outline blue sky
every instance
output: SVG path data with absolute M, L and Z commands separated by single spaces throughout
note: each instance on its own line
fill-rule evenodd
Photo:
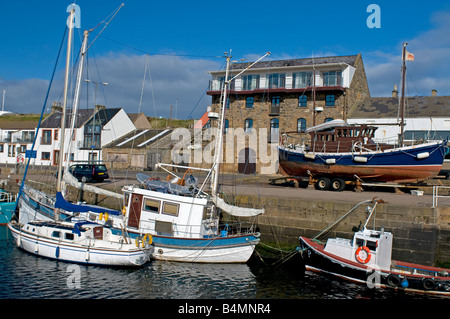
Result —
M 83 30 L 98 26 L 90 35 L 91 42 L 104 26 L 103 21 L 124 2 L 124 6 L 92 46 L 89 53 L 89 72 L 85 77 L 95 81 L 104 81 L 110 84 L 98 90 L 97 103 L 113 107 L 123 107 L 129 112 L 143 111 L 150 116 L 169 116 L 170 104 L 174 107 L 173 115 L 179 118 L 199 117 L 210 103 L 210 97 L 204 95 L 210 76 L 207 71 L 221 69 L 223 52 L 231 50 L 236 59 L 246 58 L 249 62 L 269 51 L 273 52 L 270 59 L 303 58 L 317 56 L 362 54 L 372 96 L 390 96 L 394 84 L 400 84 L 401 42 L 408 41 L 408 51 L 415 53 L 415 61 L 408 64 L 408 95 L 429 95 L 432 89 L 437 89 L 439 95 L 450 95 L 450 4 L 443 1 L 418 2 L 413 0 L 381 1 L 371 0 L 329 1 L 233 1 L 173 1 L 131 0 L 120 1 L 78 0 L 81 11 L 81 30 L 76 30 L 74 38 L 75 48 L 79 49 Z M 0 92 L 6 89 L 5 110 L 22 113 L 40 112 L 61 41 L 67 17 L 66 8 L 72 1 L 41 0 L 6 1 L 2 0 L 0 12 L 1 47 L 0 54 Z M 368 17 L 367 6 L 372 3 L 380 6 L 381 28 L 368 28 L 366 21 Z M 64 65 L 60 62 L 49 102 L 61 100 L 62 82 Z M 81 107 L 93 107 L 93 88 L 89 87 L 91 94 L 81 98 Z M 142 103 L 139 102 L 148 52 L 149 58 Z

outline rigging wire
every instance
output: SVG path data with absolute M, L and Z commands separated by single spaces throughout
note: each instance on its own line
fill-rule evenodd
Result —
M 62 49 L 67 32 L 67 27 L 66 25 L 60 46 L 55 64 L 50 81 L 44 101 L 39 121 L 37 126 L 35 135 L 30 151 L 32 153 L 34 149 L 40 127 L 43 117 L 44 113 L 47 103 L 50 91 L 54 78 L 59 60 Z M 17 210 L 18 203 L 25 183 L 25 181 L 32 156 L 30 156 L 27 161 L 24 173 L 16 201 L 14 212 Z

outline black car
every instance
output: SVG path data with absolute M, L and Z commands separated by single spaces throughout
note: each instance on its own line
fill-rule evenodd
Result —
M 105 179 L 109 178 L 108 172 L 106 166 L 103 164 L 76 164 L 69 167 L 69 171 L 78 181 L 83 182 L 87 182 L 96 181 L 101 182 Z

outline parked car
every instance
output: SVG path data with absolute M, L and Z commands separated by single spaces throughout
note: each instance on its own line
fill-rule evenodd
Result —
M 106 166 L 103 164 L 74 164 L 69 167 L 69 171 L 78 181 L 83 182 L 87 182 L 96 181 L 101 182 L 105 179 L 109 178 L 108 172 Z

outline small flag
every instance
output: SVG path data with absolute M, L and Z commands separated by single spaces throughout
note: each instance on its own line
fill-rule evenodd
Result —
M 414 54 L 411 53 L 405 50 L 405 60 L 408 61 L 414 61 Z

